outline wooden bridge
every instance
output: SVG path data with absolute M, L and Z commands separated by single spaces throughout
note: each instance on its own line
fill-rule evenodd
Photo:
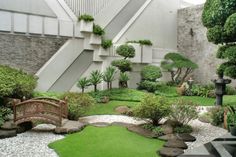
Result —
M 62 124 L 62 120 L 63 118 L 67 118 L 68 112 L 67 104 L 66 101 L 51 98 L 47 98 L 41 97 L 43 98 L 37 98 L 28 100 L 21 102 L 17 102 L 15 101 L 13 105 L 14 115 L 14 122 L 18 125 L 22 123 L 29 122 L 36 120 L 42 121 L 47 123 L 56 125 L 57 126 L 61 126 Z

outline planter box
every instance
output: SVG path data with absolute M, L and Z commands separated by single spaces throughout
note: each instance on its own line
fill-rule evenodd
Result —
M 152 57 L 153 59 L 152 50 L 152 46 L 142 45 L 142 63 L 152 63 Z
M 80 23 L 80 31 L 83 32 L 91 32 L 89 33 L 93 32 L 93 22 L 86 22 L 83 20 L 81 20 Z
M 134 43 L 130 43 L 127 45 L 130 45 L 134 47 L 135 49 L 135 57 L 130 59 L 132 61 L 130 62 L 137 63 L 141 63 L 141 48 L 140 44 Z
M 99 52 L 99 56 L 110 56 L 110 52 L 111 48 L 103 49 L 105 48 L 100 47 Z
M 101 45 L 102 41 L 101 36 L 100 36 L 93 34 L 92 34 L 90 38 L 90 44 L 95 45 Z

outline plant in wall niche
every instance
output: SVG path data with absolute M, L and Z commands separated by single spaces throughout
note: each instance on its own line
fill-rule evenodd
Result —
M 107 89 L 110 89 L 108 90 L 112 89 L 112 83 L 115 79 L 116 69 L 114 67 L 110 66 L 106 68 L 106 70 L 103 75 L 103 79 L 107 84 Z
M 124 59 L 118 60 L 114 60 L 112 63 L 113 66 L 117 67 L 120 71 L 119 87 L 124 88 L 128 87 L 128 83 L 127 82 L 129 79 L 123 79 L 122 81 L 121 76 L 127 76 L 127 77 L 129 76 L 125 73 L 132 70 L 131 64 L 132 64 L 130 60 L 126 60 L 129 58 L 133 58 L 135 55 L 135 50 L 133 46 L 125 44 L 120 46 L 116 49 L 116 53 L 123 57 L 124 57 Z M 126 82 L 124 82 L 125 80 Z
M 82 89 L 82 93 L 84 93 L 85 88 L 91 85 L 90 80 L 85 77 L 82 78 L 78 81 L 77 86 L 78 87 Z
M 198 65 L 193 62 L 189 59 L 185 57 L 178 53 L 167 53 L 164 58 L 165 60 L 161 62 L 161 66 L 163 69 L 171 74 L 171 79 L 175 84 L 179 84 L 181 85 L 186 79 L 194 70 L 198 68 Z
M 96 93 L 97 89 L 97 85 L 101 83 L 102 82 L 103 74 L 98 70 L 94 70 L 96 71 L 92 71 L 90 75 L 90 80 L 91 84 L 94 86 L 94 90 Z
M 93 33 L 96 35 L 101 36 L 105 34 L 104 28 L 103 30 L 99 25 L 94 24 L 93 27 Z
M 236 43 L 235 45 L 236 39 L 235 37 L 236 33 L 236 2 L 235 0 L 231 0 L 217 1 L 207 0 L 204 6 L 204 9 L 202 15 L 202 20 L 203 24 L 207 29 L 207 35 L 208 41 L 209 41 L 220 46 L 217 53 L 217 58 L 225 60 L 223 61 L 225 62 L 221 64 L 217 70 L 217 74 L 220 76 L 227 76 L 233 79 L 236 79 Z
M 102 48 L 106 50 L 107 49 L 111 47 L 113 45 L 112 40 L 108 40 L 102 39 L 102 45 L 101 43 Z
M 125 43 L 139 43 L 137 44 L 144 45 L 151 46 L 154 44 L 149 40 L 131 40 L 133 41 L 128 41 Z
M 79 21 L 84 20 L 86 22 L 93 22 L 94 20 L 94 19 L 91 15 L 85 14 L 79 16 Z

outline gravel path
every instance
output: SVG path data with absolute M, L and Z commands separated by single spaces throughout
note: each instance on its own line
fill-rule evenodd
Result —
M 89 116 L 80 118 L 79 120 L 83 122 L 91 124 L 94 123 L 110 123 L 110 124 L 114 122 L 126 123 L 133 124 L 137 125 L 146 123 L 145 121 L 140 119 L 134 118 L 128 116 L 118 115 L 96 115 L 94 116 Z
M 226 134 L 227 132 L 227 130 L 218 127 L 212 126 L 212 125 L 208 123 L 204 123 L 198 120 L 195 120 L 190 122 L 190 124 L 193 128 L 194 130 L 195 131 L 191 134 L 196 137 L 197 140 L 196 141 L 191 143 L 187 143 L 187 144 L 189 147 L 187 151 L 204 144 L 209 142 L 217 138 Z
M 15 137 L 0 140 L 0 157 L 57 157 L 57 155 L 52 149 L 48 148 L 48 144 L 54 141 L 64 138 L 64 136 L 60 135 L 56 135 L 52 133 L 44 132 L 36 132 L 31 131 L 20 134 L 19 134 Z

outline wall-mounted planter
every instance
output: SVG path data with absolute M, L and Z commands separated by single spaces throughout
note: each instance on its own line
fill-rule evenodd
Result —
M 102 40 L 101 36 L 93 34 L 92 34 L 90 38 L 90 44 L 95 45 L 101 45 L 102 41 Z
M 86 22 L 83 20 L 81 20 L 80 23 L 80 31 L 83 32 L 89 32 L 89 33 L 93 32 L 93 22 Z
M 130 62 L 137 63 L 141 63 L 141 51 L 142 53 L 141 49 L 141 45 L 137 43 L 130 43 L 127 45 L 132 45 L 135 49 L 135 57 L 130 59 L 132 61 Z
M 142 45 L 142 63 L 152 63 L 152 56 L 153 58 L 152 51 L 152 46 L 144 45 Z
M 111 48 L 103 49 L 105 48 L 100 47 L 99 52 L 99 56 L 110 56 L 110 52 Z

